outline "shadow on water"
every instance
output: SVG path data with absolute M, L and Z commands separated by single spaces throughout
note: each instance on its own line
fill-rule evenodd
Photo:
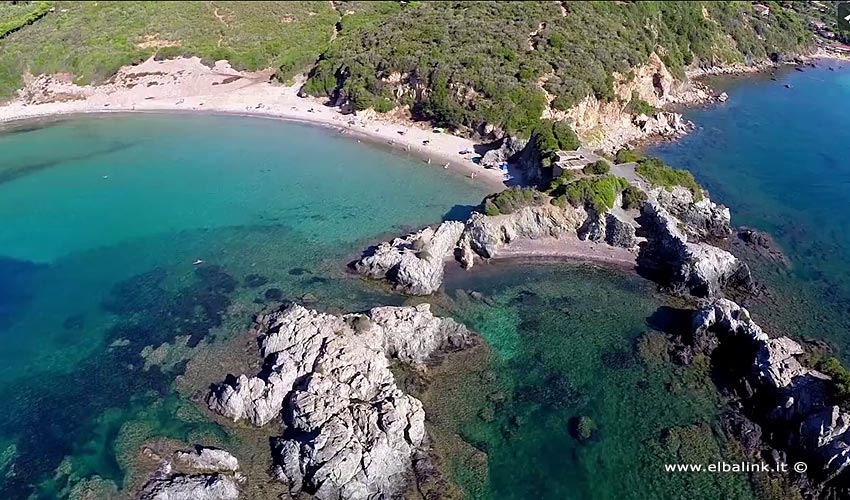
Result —
M 195 269 L 190 283 L 171 292 L 162 285 L 169 276 L 163 269 L 156 269 L 133 277 L 115 286 L 102 308 L 116 315 L 118 320 L 107 333 L 105 343 L 114 347 L 90 355 L 79 363 L 74 371 L 49 377 L 23 378 L 0 389 L 0 397 L 5 403 L 0 409 L 0 421 L 4 422 L 2 437 L 14 443 L 17 451 L 13 467 L 14 473 L 0 478 L 0 496 L 4 498 L 27 498 L 44 479 L 51 477 L 64 459 L 90 447 L 90 441 L 102 426 L 98 420 L 108 410 L 149 404 L 168 396 L 174 377 L 184 371 L 185 365 L 179 364 L 164 370 L 157 366 L 145 367 L 144 347 L 174 341 L 177 336 L 189 336 L 189 346 L 196 345 L 211 329 L 222 325 L 224 314 L 231 302 L 230 294 L 236 290 L 239 282 L 219 267 L 211 265 Z M 115 449 L 100 450 L 98 474 L 121 485 L 123 475 Z M 106 443 L 111 446 L 120 427 L 106 430 Z M 49 498 L 49 493 L 35 496 Z
M 108 147 L 82 154 L 71 156 L 65 156 L 55 159 L 36 162 L 17 167 L 6 166 L 11 170 L 0 172 L 0 184 L 4 184 L 23 177 L 67 163 L 82 161 L 87 160 L 125 150 L 137 145 L 137 143 L 123 142 L 116 142 Z
M 29 282 L 33 274 L 46 266 L 27 261 L 6 257 L 0 257 L 0 330 L 7 328 L 15 322 L 17 316 L 22 312 L 26 305 L 31 299 L 31 295 Z
M 477 205 L 458 205 L 453 206 L 450 210 L 443 215 L 442 220 L 445 221 L 465 221 L 471 214 L 475 210 L 480 207 Z

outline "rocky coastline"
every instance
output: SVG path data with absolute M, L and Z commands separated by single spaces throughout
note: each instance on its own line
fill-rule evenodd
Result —
M 385 281 L 405 295 L 426 296 L 440 291 L 447 264 L 472 269 L 476 260 L 518 256 L 510 249 L 540 241 L 582 240 L 630 252 L 636 272 L 657 282 L 666 291 L 698 304 L 691 328 L 670 343 L 671 359 L 686 366 L 698 352 L 710 357 L 732 374 L 717 385 L 730 397 L 737 437 L 752 458 L 764 458 L 777 467 L 799 458 L 812 466 L 808 473 L 794 476 L 795 487 L 815 497 L 826 492 L 839 498 L 848 492 L 842 475 L 850 461 L 850 416 L 836 403 L 830 377 L 800 362 L 807 349 L 787 337 L 770 338 L 752 321 L 746 309 L 723 297 L 731 293 L 748 293 L 754 286 L 748 265 L 725 249 L 733 237 L 778 261 L 784 258 L 767 236 L 749 228 L 732 229 L 729 209 L 682 187 L 653 187 L 639 177 L 629 180 L 648 194 L 640 208 L 624 209 L 620 197 L 613 208 L 600 213 L 588 206 L 554 205 L 550 199 L 495 216 L 475 211 L 464 221 L 449 221 L 377 244 L 350 265 L 354 271 L 368 278 Z M 476 335 L 451 319 L 434 317 L 427 304 L 411 307 L 378 307 L 364 313 L 331 315 L 290 303 L 256 318 L 249 332 L 258 339 L 262 366 L 254 373 L 231 375 L 212 386 L 204 402 L 212 412 L 239 425 L 258 427 L 280 425 L 280 435 L 271 440 L 272 475 L 292 496 L 305 495 L 316 499 L 359 498 L 402 498 L 411 487 L 432 481 L 439 472 L 431 457 L 422 402 L 403 391 L 389 367 L 392 361 L 423 372 L 445 354 L 474 344 Z M 167 455 L 141 491 L 142 500 L 216 499 L 229 500 L 241 497 L 238 460 L 224 450 L 200 449 Z M 483 163 L 513 161 L 530 172 L 539 160 L 531 144 L 505 136 L 497 147 L 484 154 Z M 687 132 L 689 126 L 676 114 L 662 111 L 629 119 L 645 135 L 674 137 Z M 705 102 L 713 98 L 704 87 L 686 99 Z
M 729 401 L 730 412 L 726 416 L 726 426 L 737 439 L 748 458 L 768 464 L 772 475 L 790 485 L 790 490 L 807 498 L 845 498 L 850 492 L 850 483 L 845 472 L 850 462 L 850 416 L 840 395 L 841 386 L 833 377 L 812 367 L 812 361 L 818 359 L 822 346 L 803 345 L 785 336 L 771 336 L 753 321 L 747 309 L 728 299 L 717 299 L 704 302 L 691 316 L 691 323 L 671 342 L 670 358 L 680 365 L 690 365 L 697 354 L 708 356 L 714 368 L 714 381 Z

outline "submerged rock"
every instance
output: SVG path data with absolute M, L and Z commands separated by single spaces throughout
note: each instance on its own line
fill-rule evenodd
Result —
M 411 307 L 377 307 L 364 314 L 329 315 L 293 304 L 258 317 L 253 326 L 266 362 L 261 376 L 248 378 L 243 375 L 239 387 L 226 383 L 213 389 L 207 399 L 212 410 L 235 420 L 246 417 L 257 426 L 267 422 L 266 416 L 282 414 L 285 432 L 273 441 L 274 475 L 295 494 L 304 491 L 319 499 L 397 498 L 404 494 L 412 477 L 411 457 L 425 445 L 424 411 L 420 401 L 404 393 L 397 385 L 390 369 L 389 356 L 421 367 L 438 351 L 460 348 L 470 343 L 470 332 L 454 320 L 434 317 L 428 304 Z M 239 390 L 242 385 L 256 383 L 258 390 Z M 252 419 L 254 415 L 264 415 L 263 419 Z

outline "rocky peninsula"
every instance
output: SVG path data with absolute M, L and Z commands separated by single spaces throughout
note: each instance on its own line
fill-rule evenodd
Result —
M 566 252 L 572 249 L 569 242 L 576 239 L 595 242 L 605 247 L 627 250 L 636 269 L 677 293 L 684 292 L 697 297 L 717 297 L 726 286 L 749 287 L 752 281 L 748 267 L 731 253 L 711 243 L 726 241 L 732 233 L 729 209 L 713 202 L 702 192 L 697 194 L 681 186 L 655 187 L 636 173 L 634 163 L 615 166 L 617 172 L 633 180 L 630 185 L 624 178 L 614 194 L 613 206 L 600 208 L 584 200 L 574 203 L 563 203 L 548 195 L 525 188 L 514 188 L 496 196 L 520 200 L 501 212 L 485 215 L 487 200 L 463 222 L 450 221 L 381 243 L 367 250 L 350 266 L 357 272 L 367 277 L 386 280 L 401 292 L 413 295 L 429 295 L 439 289 L 447 262 L 455 260 L 466 269 L 472 268 L 476 259 L 498 258 L 503 251 L 513 257 L 535 254 L 535 241 L 546 242 L 549 255 L 556 254 L 560 240 Z M 624 208 L 623 186 L 632 186 L 645 194 L 645 201 L 637 207 Z M 593 261 L 595 249 L 585 256 Z M 521 245 L 523 252 L 509 251 Z M 606 181 L 605 177 L 591 181 Z M 604 252 L 600 261 L 606 262 Z

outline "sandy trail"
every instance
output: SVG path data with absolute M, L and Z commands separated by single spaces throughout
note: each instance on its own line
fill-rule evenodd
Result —
M 297 96 L 298 90 L 304 82 L 302 78 L 287 86 L 270 83 L 271 72 L 243 73 L 233 69 L 224 61 L 218 61 L 213 68 L 203 65 L 197 57 L 157 61 L 150 59 L 138 65 L 125 67 L 105 83 L 97 86 L 75 85 L 67 75 L 43 76 L 29 82 L 18 98 L 0 107 L 0 123 L 69 114 L 116 112 L 166 112 L 171 111 L 231 114 L 281 119 L 309 123 L 336 129 L 341 133 L 376 142 L 419 156 L 431 168 L 457 170 L 494 192 L 505 189 L 502 172 L 480 167 L 471 162 L 472 153 L 474 144 L 471 140 L 445 133 L 435 133 L 431 128 L 411 122 L 392 121 L 371 111 L 359 112 L 356 116 L 325 105 L 319 99 Z

